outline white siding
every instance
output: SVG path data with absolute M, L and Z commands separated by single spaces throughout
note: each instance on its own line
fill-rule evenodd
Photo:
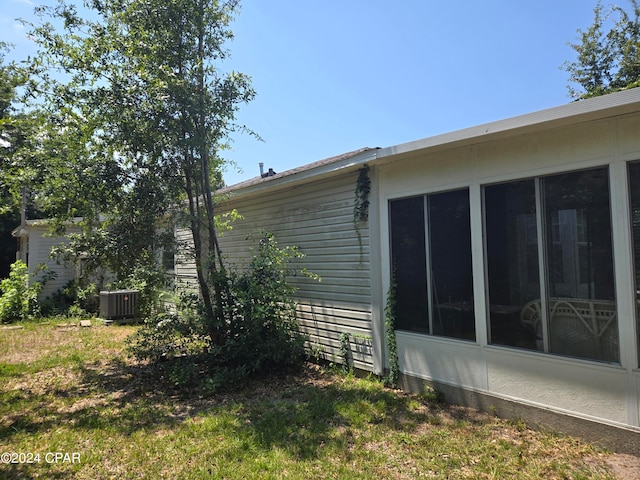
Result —
M 406 153 L 404 157 L 379 166 L 381 263 L 384 290 L 389 286 L 389 230 L 387 201 L 409 195 L 425 194 L 459 188 L 469 188 L 472 208 L 471 222 L 476 316 L 476 343 L 402 332 L 398 333 L 398 351 L 401 370 L 404 374 L 502 398 L 612 425 L 623 425 L 640 431 L 640 374 L 638 370 L 636 310 L 632 268 L 633 262 L 630 234 L 626 162 L 640 159 L 639 112 L 612 118 L 603 119 L 462 146 L 455 145 L 439 151 Z M 486 262 L 484 248 L 482 204 L 482 188 L 493 183 L 574 171 L 595 167 L 608 167 L 611 185 L 612 231 L 616 277 L 615 285 L 619 323 L 621 355 L 620 364 L 609 364 L 489 344 L 487 336 Z
M 197 275 L 195 265 L 190 255 L 189 251 L 193 246 L 193 238 L 190 230 L 185 228 L 176 229 L 176 239 L 178 243 L 177 250 L 175 257 L 175 271 L 176 285 L 181 288 L 190 288 L 197 289 Z
M 336 178 L 276 191 L 267 191 L 247 197 L 229 200 L 225 208 L 236 209 L 243 219 L 232 223 L 232 229 L 221 234 L 220 243 L 228 265 L 243 266 L 250 260 L 251 248 L 259 237 L 261 231 L 271 232 L 280 246 L 292 245 L 299 247 L 306 257 L 295 261 L 295 268 L 304 268 L 322 278 L 319 282 L 300 274 L 290 278 L 292 283 L 298 288 L 295 298 L 298 305 L 298 318 L 303 332 L 309 336 L 310 347 L 330 360 L 339 361 L 340 335 L 345 332 L 350 334 L 352 355 L 356 367 L 372 371 L 371 281 L 370 274 L 369 230 L 366 222 L 359 225 L 360 241 L 353 225 L 353 212 L 357 172 L 343 174 Z M 180 279 L 195 278 L 195 266 L 190 262 L 176 266 Z M 180 233 L 178 238 L 186 238 L 185 233 Z
M 32 274 L 36 271 L 39 265 L 44 264 L 48 267 L 48 271 L 52 271 L 56 273 L 56 277 L 46 282 L 39 296 L 41 300 L 63 288 L 70 281 L 76 278 L 76 267 L 72 264 L 68 264 L 60 263 L 49 257 L 52 247 L 68 242 L 65 237 L 47 236 L 48 228 L 45 226 L 30 226 L 29 230 L 28 263 L 29 273 Z M 32 281 L 40 281 L 44 273 L 40 273 L 29 279 Z

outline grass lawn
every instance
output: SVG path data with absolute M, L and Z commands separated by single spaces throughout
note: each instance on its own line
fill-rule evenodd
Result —
M 135 327 L 120 326 L 62 327 L 52 322 L 48 324 L 24 323 L 22 329 L 0 329 L 0 455 L 0 479 L 46 478 L 113 479 L 291 478 L 298 479 L 326 478 L 347 479 L 479 478 L 558 479 L 616 478 L 608 465 L 611 455 L 575 439 L 529 430 L 521 422 L 508 422 L 470 410 L 436 403 L 427 396 L 410 395 L 384 388 L 378 380 L 339 375 L 310 365 L 293 379 L 277 375 L 212 396 L 198 391 L 180 392 L 173 389 L 170 379 L 124 355 L 124 339 L 135 331 Z

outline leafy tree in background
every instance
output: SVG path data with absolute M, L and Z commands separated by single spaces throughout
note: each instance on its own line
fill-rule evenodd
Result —
M 18 99 L 18 89 L 24 85 L 27 79 L 26 72 L 13 62 L 5 65 L 5 55 L 9 50 L 10 46 L 0 41 L 0 279 L 8 277 L 10 270 L 10 265 L 15 261 L 16 247 L 16 241 L 10 234 L 20 221 L 20 214 L 22 191 L 29 171 L 21 168 L 22 160 L 29 147 L 29 138 L 35 124 L 34 119 L 20 110 Z
M 221 182 L 222 159 L 219 153 L 227 144 L 230 133 L 241 128 L 234 121 L 238 107 L 255 96 L 248 77 L 236 72 L 224 73 L 218 68 L 228 54 L 224 44 L 233 37 L 229 25 L 238 7 L 238 0 L 86 0 L 82 7 L 63 0 L 54 7 L 38 8 L 43 23 L 33 27 L 31 34 L 41 49 L 32 66 L 28 97 L 50 119 L 48 132 L 41 134 L 46 154 L 41 160 L 41 174 L 30 187 L 61 232 L 67 219 L 82 217 L 83 234 L 75 238 L 70 248 L 117 274 L 120 279 L 133 279 L 141 271 L 147 280 L 157 275 L 157 259 L 154 252 L 172 236 L 164 235 L 182 215 L 192 230 L 199 288 L 213 341 L 222 344 L 227 298 L 224 267 L 216 236 L 214 217 L 214 192 Z M 176 206 L 187 205 L 184 212 Z
M 579 88 L 569 87 L 569 94 L 573 99 L 579 100 L 640 86 L 640 5 L 637 0 L 630 0 L 631 6 L 630 12 L 614 4 L 606 8 L 599 1 L 594 10 L 594 22 L 586 31 L 578 30 L 580 43 L 570 44 L 577 54 L 577 60 L 563 63 L 562 68 L 569 73 L 570 83 L 578 84 Z

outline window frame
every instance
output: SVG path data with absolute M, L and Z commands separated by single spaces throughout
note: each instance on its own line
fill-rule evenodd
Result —
M 467 186 L 457 188 L 388 199 L 389 251 L 390 271 L 393 281 L 394 271 L 394 259 L 392 203 L 405 200 L 421 198 L 422 202 L 424 229 L 423 235 L 424 241 L 425 267 L 426 279 L 424 288 L 426 289 L 426 318 L 428 326 L 427 332 L 418 329 L 396 328 L 398 330 L 431 337 L 443 338 L 478 343 L 478 332 L 476 318 L 476 306 L 474 300 L 472 229 L 471 214 L 471 188 Z M 467 228 L 469 233 L 469 282 L 471 286 L 470 304 L 470 310 L 466 313 L 472 316 L 472 329 L 469 333 L 472 338 L 467 338 L 460 336 L 445 335 L 444 333 L 435 333 L 434 323 L 435 319 L 435 309 L 439 306 L 434 303 L 434 263 L 432 257 L 432 234 L 431 199 L 436 196 L 455 192 L 466 193 L 466 205 L 468 216 Z
M 514 184 L 523 181 L 533 181 L 535 190 L 535 214 L 537 233 L 538 266 L 540 297 L 540 308 L 542 336 L 542 349 L 525 349 L 530 352 L 564 356 L 568 358 L 606 363 L 621 364 L 621 358 L 620 344 L 618 344 L 617 359 L 614 360 L 580 356 L 553 351 L 551 343 L 551 314 L 550 305 L 552 298 L 550 292 L 552 277 L 549 252 L 554 243 L 552 237 L 554 232 L 549 230 L 547 223 L 553 228 L 553 221 L 547 217 L 546 204 L 547 199 L 544 189 L 544 181 L 557 176 L 602 170 L 606 172 L 607 178 L 608 213 L 609 219 L 609 241 L 614 287 L 615 322 L 616 334 L 619 338 L 620 330 L 618 311 L 619 307 L 615 287 L 616 280 L 613 223 L 611 173 L 610 165 L 599 165 L 592 167 L 513 179 L 480 185 L 481 190 L 482 208 L 483 250 L 484 254 L 483 265 L 483 270 L 485 278 L 485 298 L 487 339 L 488 345 L 513 349 L 524 349 L 515 345 L 492 342 L 492 330 L 490 308 L 490 289 L 488 246 L 487 201 L 486 197 L 487 189 L 493 186 Z M 580 270 L 581 266 L 578 261 L 575 266 Z M 576 249 L 582 243 L 576 241 Z M 583 226 L 576 223 L 576 228 Z M 575 301 L 582 300 L 576 296 Z M 582 271 L 577 272 L 582 275 Z

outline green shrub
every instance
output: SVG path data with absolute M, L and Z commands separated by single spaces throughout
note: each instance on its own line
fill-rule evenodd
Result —
M 29 277 L 27 265 L 22 260 L 18 260 L 11 265 L 9 277 L 0 281 L 0 323 L 6 323 L 14 321 L 23 320 L 39 313 L 38 300 L 38 294 L 42 288 L 42 284 L 36 281 L 29 286 Z
M 138 291 L 138 309 L 137 316 L 142 319 L 150 317 L 157 313 L 163 315 L 163 310 L 160 299 L 162 291 L 167 285 L 167 277 L 162 265 L 158 263 L 152 252 L 146 251 L 140 255 L 137 263 L 131 270 L 127 277 L 115 282 L 109 286 L 112 289 L 126 289 Z
M 99 309 L 99 295 L 98 286 L 94 283 L 87 284 L 79 279 L 74 279 L 68 281 L 64 286 L 48 296 L 40 302 L 40 309 L 43 316 L 91 317 L 98 313 Z
M 291 298 L 296 289 L 287 281 L 287 276 L 296 273 L 286 265 L 290 260 L 303 257 L 297 248 L 289 246 L 280 249 L 273 235 L 267 233 L 259 240 L 258 247 L 246 272 L 232 275 L 230 283 L 235 309 L 227 339 L 221 350 L 224 357 L 233 359 L 233 364 L 243 366 L 248 374 L 271 369 L 299 365 L 304 355 L 304 338 L 300 335 L 296 317 L 295 304 Z
M 156 313 L 148 317 L 134 336 L 128 340 L 129 349 L 138 360 L 149 360 L 155 363 L 160 361 L 179 357 L 201 355 L 209 350 L 209 344 L 197 296 L 192 294 L 185 294 L 180 297 L 176 307 L 176 312 L 166 311 Z
M 209 330 L 198 296 L 184 294 L 174 313 L 168 312 L 151 315 L 130 343 L 130 351 L 140 360 L 156 361 L 179 358 L 179 364 L 191 371 L 198 371 L 198 375 L 170 375 L 173 383 L 192 383 L 195 378 L 204 381 L 209 389 L 215 389 L 242 378 L 260 373 L 300 366 L 304 358 L 304 338 L 299 331 L 292 295 L 296 289 L 286 280 L 288 276 L 297 273 L 288 266 L 289 261 L 303 256 L 295 247 L 280 248 L 272 234 L 262 234 L 249 266 L 245 270 L 227 273 L 219 282 L 224 282 L 228 296 L 223 303 L 225 309 L 224 342 L 215 345 L 208 334 Z M 197 364 L 197 368 L 185 367 L 185 356 Z M 201 375 L 205 369 L 207 374 Z

